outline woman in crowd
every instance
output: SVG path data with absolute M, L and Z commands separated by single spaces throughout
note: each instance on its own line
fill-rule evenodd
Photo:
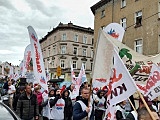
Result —
M 40 90 L 40 86 L 38 85 L 34 87 L 34 93 L 37 97 L 39 109 L 39 113 L 41 114 L 42 110 L 42 106 L 41 106 L 43 98 L 42 96 L 42 92 Z
M 48 94 L 48 96 L 46 96 L 43 98 L 42 105 L 40 105 L 44 108 L 42 110 L 43 120 L 50 120 L 50 108 L 49 101 L 50 99 L 54 99 L 55 98 L 54 95 L 54 89 L 51 89 Z
M 103 90 L 99 90 L 97 93 L 96 97 L 95 98 L 95 120 L 102 120 L 103 114 L 104 116 L 105 106 L 105 101 L 106 101 L 104 97 L 104 91 Z
M 62 100 L 63 98 L 65 102 L 64 113 L 64 120 L 71 120 L 72 116 L 72 112 L 73 110 L 72 105 L 72 101 L 70 97 L 69 98 L 69 94 L 70 94 L 68 90 L 64 90 L 62 96 Z

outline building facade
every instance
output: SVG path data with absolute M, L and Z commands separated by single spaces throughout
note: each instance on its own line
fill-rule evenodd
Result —
M 94 32 L 95 46 L 98 35 L 98 33 L 99 29 L 104 27 L 113 22 L 114 22 L 121 24 L 123 28 L 124 26 L 125 32 L 124 37 L 122 42 L 128 46 L 129 47 L 133 49 L 137 52 L 141 53 L 145 55 L 154 55 L 160 52 L 160 1 L 158 0 L 102 0 L 97 3 L 91 7 L 91 11 L 93 12 L 94 16 Z
M 51 31 L 43 38 L 40 41 L 43 57 L 44 59 L 45 69 L 49 68 L 49 72 L 52 74 L 52 78 L 56 78 L 56 70 L 58 66 L 60 66 L 62 71 L 61 73 L 61 77 L 63 77 L 66 81 L 70 81 L 71 79 L 71 65 L 69 64 L 72 64 L 74 71 L 77 77 L 80 70 L 82 63 L 84 64 L 85 71 L 87 75 L 87 78 L 90 79 L 90 75 L 92 70 L 93 60 L 93 55 L 94 33 L 93 29 L 89 28 L 82 27 L 80 26 L 74 25 L 71 22 L 67 24 L 59 23 L 59 25 Z

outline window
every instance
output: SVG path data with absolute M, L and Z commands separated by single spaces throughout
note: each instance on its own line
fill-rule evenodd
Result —
M 126 0 L 121 0 L 121 8 L 122 8 L 126 6 Z
M 65 54 L 66 52 L 66 46 L 61 46 L 61 54 Z
M 74 36 L 74 42 L 78 42 L 78 35 L 76 33 Z
M 94 38 L 92 38 L 92 40 L 91 44 L 94 45 Z
M 93 50 L 91 50 L 91 58 L 93 58 Z
M 105 17 L 105 10 L 102 10 L 101 13 L 101 18 Z
M 158 4 L 158 16 L 160 19 L 160 1 Z
M 84 66 L 84 70 L 86 70 L 86 62 L 82 62 Z
M 158 54 L 160 51 L 160 34 L 158 37 Z
M 53 47 L 53 55 L 57 54 L 56 53 L 56 49 L 57 48 Z
M 48 50 L 48 57 L 50 57 L 50 50 Z
M 143 25 L 142 24 L 142 11 L 139 11 L 135 13 L 135 19 L 136 27 Z
M 73 61 L 73 68 L 77 69 L 77 61 Z
M 135 43 L 135 51 L 142 54 L 143 52 L 143 46 L 142 39 L 138 39 L 140 40 L 136 40 Z
M 60 60 L 60 66 L 61 68 L 65 68 L 65 61 L 64 60 Z
M 84 34 L 83 39 L 83 43 L 86 44 L 87 44 L 87 38 Z
M 62 40 L 66 40 L 67 38 L 66 34 L 65 32 L 62 36 Z
M 75 47 L 73 49 L 73 54 L 76 55 L 78 54 L 78 49 L 79 48 Z
M 83 49 L 82 52 L 82 56 L 86 56 L 87 54 L 86 49 Z
M 51 63 L 54 68 L 54 61 L 53 59 Z
M 93 68 L 93 63 L 91 63 L 91 71 Z
M 126 18 L 122 18 L 120 21 L 121 26 L 125 29 L 126 27 Z
M 54 41 L 56 41 L 56 36 L 54 36 Z

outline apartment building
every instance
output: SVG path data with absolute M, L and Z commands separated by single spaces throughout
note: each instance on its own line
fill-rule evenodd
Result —
M 96 45 L 96 43 L 99 29 L 104 27 L 113 22 L 114 22 L 121 24 L 123 28 L 124 26 L 125 32 L 124 37 L 122 42 L 137 52 L 141 53 L 145 55 L 154 55 L 160 52 L 160 1 L 158 0 L 100 0 L 99 2 L 92 6 L 91 5 L 91 10 L 94 15 L 94 41 Z
M 52 30 L 45 36 L 40 41 L 43 57 L 44 59 L 45 69 L 49 68 L 49 72 L 52 73 L 52 78 L 56 78 L 56 70 L 58 66 L 60 66 L 62 70 L 62 74 L 61 77 L 63 77 L 66 81 L 70 81 L 71 79 L 71 68 L 70 64 L 72 64 L 74 71 L 76 74 L 77 77 L 83 62 L 85 70 L 88 80 L 90 79 L 90 75 L 92 70 L 93 60 L 93 54 L 94 34 L 94 30 L 89 27 L 90 28 L 87 28 L 75 25 L 71 22 L 67 24 L 59 23 L 59 25 L 57 27 Z

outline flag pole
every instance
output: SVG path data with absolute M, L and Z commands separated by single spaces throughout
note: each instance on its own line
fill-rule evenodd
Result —
M 92 93 L 92 79 L 91 77 L 90 83 L 90 87 L 89 92 L 90 90 L 89 94 L 88 107 L 89 109 L 90 105 L 91 100 L 90 100 Z M 88 118 L 88 114 L 86 120 L 88 120 L 89 116 Z M 93 111 L 91 110 L 90 110 L 91 112 Z
M 136 113 L 138 114 L 135 107 L 134 106 L 130 99 L 131 98 L 128 98 L 129 102 Z
M 142 101 L 144 104 L 152 119 L 152 120 L 156 120 L 155 119 L 152 113 L 151 112 L 151 111 L 146 102 L 144 99 L 144 98 L 141 93 L 137 90 L 137 91 L 139 95 L 142 100 Z

